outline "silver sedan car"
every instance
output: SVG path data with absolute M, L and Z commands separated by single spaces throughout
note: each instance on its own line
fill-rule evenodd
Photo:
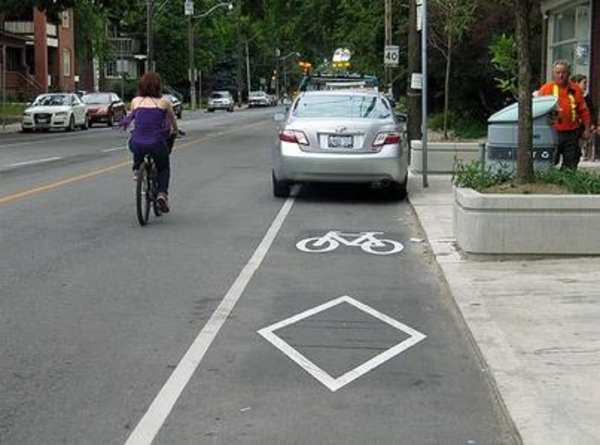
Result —
M 288 197 L 292 184 L 307 182 L 369 183 L 388 190 L 390 196 L 396 199 L 403 199 L 406 195 L 408 163 L 408 146 L 404 123 L 395 114 L 388 100 L 381 94 L 373 90 L 313 91 L 302 93 L 293 103 L 287 116 L 280 114 L 275 115 L 275 121 L 280 123 L 278 142 L 273 151 L 273 192 L 276 197 Z

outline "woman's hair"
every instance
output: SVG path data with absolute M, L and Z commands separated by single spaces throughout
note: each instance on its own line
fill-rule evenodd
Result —
M 582 74 L 576 74 L 571 77 L 571 81 L 576 82 L 574 83 L 579 83 L 584 80 L 587 80 L 587 76 L 586 76 Z
M 157 73 L 153 72 L 146 72 L 142 77 L 139 82 L 138 91 L 138 95 L 144 97 L 148 97 L 161 98 L 161 81 L 160 77 Z

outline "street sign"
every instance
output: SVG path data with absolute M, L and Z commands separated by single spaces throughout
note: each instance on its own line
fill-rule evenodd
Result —
M 417 8 L 417 31 L 421 31 L 422 30 L 423 6 L 423 0 L 416 0 Z
M 384 65 L 386 66 L 397 67 L 399 63 L 399 46 L 391 45 L 386 45 L 384 52 Z
M 193 16 L 194 12 L 194 7 L 193 0 L 186 0 L 184 6 L 184 11 L 186 16 Z
M 412 73 L 411 78 L 411 89 L 418 90 L 422 90 L 423 82 L 423 78 L 421 73 Z

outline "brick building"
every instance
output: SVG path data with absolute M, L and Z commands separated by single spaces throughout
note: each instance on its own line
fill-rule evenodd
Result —
M 76 88 L 74 33 L 73 13 L 70 9 L 60 14 L 57 21 L 51 21 L 43 12 L 33 9 L 17 16 L 0 16 L 0 54 L 6 55 L 5 60 L 0 56 L 0 64 L 5 64 L 6 75 L 7 96 L 29 98 L 37 94 L 51 90 L 72 91 Z

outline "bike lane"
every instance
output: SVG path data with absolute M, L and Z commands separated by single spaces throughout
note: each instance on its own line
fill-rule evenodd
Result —
M 304 187 L 269 252 L 217 336 L 153 443 L 270 444 L 519 444 L 516 433 L 496 396 L 496 392 L 456 310 L 409 204 L 374 199 L 369 192 L 343 187 Z M 374 236 L 390 240 L 379 248 L 363 243 Z M 309 252 L 315 248 L 331 249 L 322 253 Z M 305 241 L 330 234 L 319 242 Z

